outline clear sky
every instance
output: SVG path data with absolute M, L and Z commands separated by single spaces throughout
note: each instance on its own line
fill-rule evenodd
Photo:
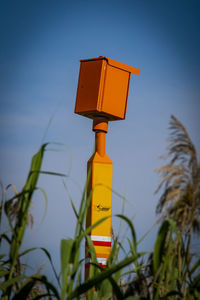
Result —
M 132 76 L 130 87 L 126 120 L 110 123 L 107 138 L 107 153 L 113 161 L 113 189 L 126 196 L 126 213 L 129 217 L 133 216 L 138 238 L 148 230 L 156 220 L 155 209 L 158 197 L 154 192 L 158 184 L 158 176 L 153 170 L 165 163 L 157 158 L 165 152 L 170 115 L 174 114 L 187 128 L 195 145 L 200 153 L 200 33 L 200 4 L 199 0 L 183 1 L 156 1 L 132 0 L 82 1 L 22 0 L 14 1 L 0 0 L 0 177 L 5 187 L 9 183 L 15 184 L 18 190 L 22 188 L 28 172 L 32 155 L 36 152 L 43 141 L 60 142 L 67 146 L 64 152 L 46 152 L 43 170 L 67 173 L 71 165 L 70 178 L 66 183 L 76 205 L 79 205 L 86 176 L 86 163 L 92 153 L 94 142 L 94 135 L 92 131 L 92 121 L 74 114 L 80 59 L 97 57 L 103 55 L 141 69 L 141 76 Z M 42 222 L 45 204 L 43 197 L 38 191 L 35 195 L 32 208 L 35 221 L 34 230 L 26 232 L 25 247 L 44 246 L 53 254 L 55 261 L 59 262 L 59 243 L 61 238 L 73 236 L 75 220 L 66 191 L 60 178 L 41 176 L 38 185 L 45 188 L 48 198 L 48 206 L 45 218 Z M 113 196 L 113 213 L 121 212 L 122 202 L 120 198 Z M 144 242 L 143 248 L 151 249 L 155 237 L 153 231 Z M 53 116 L 47 135 L 43 139 L 49 120 Z M 37 263 L 45 261 L 44 257 L 36 257 Z

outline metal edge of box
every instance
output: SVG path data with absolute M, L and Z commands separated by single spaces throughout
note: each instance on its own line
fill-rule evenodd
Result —
M 123 70 L 134 74 L 137 75 L 141 74 L 140 73 L 140 69 L 133 67 L 123 63 L 117 61 L 104 56 L 100 56 L 96 58 L 86 59 L 80 60 L 82 63 L 82 61 L 86 62 L 86 61 L 103 60 L 103 59 L 105 60 L 109 63 L 108 64 L 112 66 Z
M 83 62 L 92 61 L 106 59 L 106 60 L 108 59 L 104 56 L 100 56 L 96 58 L 85 59 L 81 59 L 80 62 Z
M 104 92 L 105 79 L 106 73 L 106 67 L 107 61 L 105 64 L 105 58 L 104 60 L 102 59 L 101 73 L 99 87 L 98 101 L 97 105 L 97 109 L 100 113 L 102 109 L 102 105 Z
M 129 72 L 129 76 L 127 89 L 126 100 L 124 114 L 124 119 L 126 119 L 126 114 L 128 102 L 129 91 L 130 85 L 131 74 Z
M 100 118 L 104 117 L 110 121 L 124 120 L 125 118 L 115 116 L 111 114 L 100 111 L 94 110 L 90 110 L 82 112 L 77 112 L 75 113 L 81 115 L 90 119 L 94 119 L 94 115 L 95 113 L 95 118 Z M 101 114 L 99 115 L 98 116 L 98 111 Z
M 130 66 L 120 62 L 114 60 L 109 58 L 107 58 L 108 62 L 108 64 L 114 67 L 121 69 L 130 73 L 132 73 L 136 75 L 139 75 L 140 73 L 140 69 Z
M 80 63 L 79 72 L 78 79 L 78 83 L 76 93 L 76 99 L 74 111 L 75 114 L 79 114 L 79 110 L 77 108 L 77 100 L 78 94 L 79 90 L 78 92 L 79 88 L 80 80 L 81 69 L 81 65 Z

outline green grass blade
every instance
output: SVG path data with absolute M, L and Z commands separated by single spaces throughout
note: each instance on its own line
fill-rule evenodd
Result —
M 126 258 L 116 265 L 109 268 L 103 271 L 99 274 L 94 277 L 95 278 L 90 279 L 78 287 L 70 294 L 68 296 L 69 299 L 73 299 L 73 298 L 77 297 L 86 292 L 90 289 L 103 281 L 111 276 L 119 270 L 134 262 L 137 257 L 133 256 Z
M 115 280 L 110 276 L 109 278 L 108 278 L 112 286 L 113 290 L 113 292 L 115 296 L 118 300 L 120 300 L 124 299 L 123 295 L 119 287 L 119 286 Z
M 127 297 L 123 300 L 148 300 L 148 299 L 138 296 L 130 296 L 128 297 Z
M 0 271 L 0 277 L 3 277 L 9 273 L 9 270 L 5 270 L 7 271 Z
M 12 239 L 10 249 L 10 256 L 11 264 L 9 276 L 8 278 L 11 279 L 13 276 L 14 271 L 17 260 L 19 249 L 23 239 L 26 227 L 28 215 L 29 208 L 31 203 L 33 193 L 36 188 L 36 185 L 38 180 L 39 174 L 38 170 L 39 171 L 41 167 L 44 153 L 45 149 L 48 144 L 47 143 L 43 145 L 42 145 L 39 151 L 33 156 L 30 169 L 26 183 L 24 187 L 24 191 L 30 191 L 26 194 L 23 194 L 19 199 L 19 209 L 17 221 L 15 225 L 14 232 L 12 236 Z
M 109 216 L 107 217 L 102 218 L 92 225 L 85 229 L 87 230 L 83 231 L 78 239 L 79 243 L 80 243 L 83 238 L 90 233 L 92 229 L 93 229 L 99 225 L 107 219 L 110 218 Z
M 59 277 L 56 271 L 55 267 L 53 263 L 53 261 L 50 254 L 47 250 L 47 249 L 44 248 L 40 248 L 46 255 L 48 258 L 51 265 L 52 269 L 57 281 L 57 282 L 60 287 L 60 282 Z
M 61 239 L 61 244 L 60 248 L 61 252 L 61 274 L 62 278 L 61 295 L 61 300 L 64 300 L 67 289 L 68 281 L 69 281 L 68 274 L 70 270 L 69 269 L 69 268 L 72 269 L 72 264 L 71 259 L 72 249 L 74 242 L 74 240 L 68 239 L 70 240 L 63 239 L 62 241 Z
M 41 222 L 42 223 L 43 222 L 47 212 L 48 202 L 48 198 L 46 193 L 44 189 L 40 187 L 36 188 L 41 191 L 43 195 L 45 201 L 45 205 L 44 212 Z
M 169 223 L 168 221 L 164 221 L 161 226 L 159 230 L 154 248 L 153 257 L 153 263 L 154 277 L 158 270 L 162 261 L 162 257 L 165 244 L 166 237 L 169 230 Z
M 33 247 L 35 248 L 30 248 L 20 253 L 19 253 L 18 257 L 20 257 L 28 253 L 38 249 L 37 247 Z
M 54 172 L 48 171 L 34 171 L 31 173 L 37 173 L 41 174 L 50 175 L 62 177 L 67 177 L 69 176 L 63 173 Z
M 133 245 L 135 245 L 136 248 L 136 235 L 135 230 L 131 221 L 129 218 L 123 215 L 119 214 L 116 214 L 118 215 L 114 215 L 124 220 L 129 226 L 131 230 Z
M 54 285 L 47 280 L 46 276 L 42 275 L 44 276 L 32 276 L 31 279 L 37 282 L 41 282 L 46 288 L 48 292 L 49 295 L 51 290 L 52 293 L 53 291 L 53 297 L 54 297 L 59 300 L 60 300 L 60 297 L 58 292 Z
M 31 292 L 33 288 L 36 283 L 34 280 L 29 280 L 15 295 L 12 299 L 13 300 L 27 300 L 27 299 Z
M 68 196 L 73 210 L 77 220 L 78 220 L 79 216 L 78 217 L 78 213 L 76 209 L 73 201 L 69 191 L 66 184 L 64 180 L 63 179 L 63 184 L 67 193 Z
M 0 235 L 0 244 L 2 240 L 8 241 L 6 242 L 9 244 L 11 244 L 11 240 L 6 233 L 4 233 Z
M 199 258 L 195 263 L 191 269 L 190 272 L 191 276 L 200 266 L 200 256 Z
M 4 282 L 0 283 L 0 290 L 4 290 L 3 291 L 7 289 L 9 287 L 10 287 L 15 284 L 22 281 L 22 280 L 26 278 L 25 277 L 24 275 L 20 275 L 20 276 L 15 277 Z

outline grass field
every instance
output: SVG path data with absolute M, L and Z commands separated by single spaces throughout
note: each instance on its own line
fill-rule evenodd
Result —
M 50 253 L 44 248 L 38 249 L 46 254 L 46 259 L 50 262 L 55 278 L 55 282 L 50 282 L 47 276 L 43 274 L 41 270 L 31 276 L 23 262 L 23 257 L 28 253 L 35 251 L 37 247 L 21 252 L 21 247 L 26 229 L 31 221 L 30 206 L 37 187 L 38 179 L 41 173 L 64 178 L 65 174 L 41 171 L 42 161 L 49 144 L 43 144 L 37 153 L 33 156 L 29 173 L 22 191 L 17 193 L 13 184 L 2 188 L 2 194 L 0 215 L 1 227 L 0 243 L 6 243 L 9 251 L 0 255 L 0 275 L 1 299 L 88 299 L 144 299 L 148 300 L 169 299 L 200 299 L 200 253 L 194 253 L 191 244 L 192 235 L 200 232 L 200 167 L 196 151 L 185 128 L 173 115 L 169 124 L 171 132 L 168 151 L 169 162 L 157 170 L 161 175 L 161 184 L 158 188 L 161 194 L 157 209 L 157 213 L 161 216 L 157 236 L 152 253 L 138 251 L 138 246 L 141 240 L 138 241 L 132 220 L 121 214 L 116 215 L 129 229 L 127 236 L 122 238 L 128 241 L 128 250 L 124 250 L 122 241 L 119 235 L 112 236 L 112 250 L 105 269 L 98 265 L 93 245 L 89 235 L 92 228 L 99 225 L 105 218 L 88 228 L 85 228 L 85 220 L 90 202 L 91 194 L 87 197 L 87 189 L 89 178 L 87 179 L 79 208 L 75 207 L 73 199 L 70 199 L 76 220 L 75 235 L 70 239 L 62 239 L 60 243 L 60 258 L 61 266 L 58 274 Z M 88 281 L 83 279 L 85 260 L 80 254 L 80 244 L 87 241 L 91 260 Z M 9 188 L 13 190 L 13 197 L 7 200 L 5 196 Z M 2 222 L 6 219 L 10 229 L 4 232 Z

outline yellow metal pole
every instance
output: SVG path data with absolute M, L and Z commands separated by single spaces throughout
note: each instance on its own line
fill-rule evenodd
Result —
M 86 222 L 86 228 L 95 223 L 99 220 L 103 218 L 108 216 L 109 218 L 91 231 L 90 236 L 94 246 L 98 263 L 103 267 L 105 267 L 108 258 L 110 254 L 111 248 L 111 224 L 112 202 L 112 162 L 105 152 L 105 146 L 106 142 L 105 139 L 108 128 L 108 120 L 101 118 L 103 119 L 95 119 L 93 122 L 93 130 L 95 133 L 95 151 L 91 158 L 89 159 L 88 164 L 88 176 L 90 176 L 90 179 L 88 191 L 88 196 L 92 189 L 91 203 L 90 207 L 88 211 Z M 86 257 L 85 278 L 88 279 L 89 265 L 89 258 L 88 253 L 86 248 Z

